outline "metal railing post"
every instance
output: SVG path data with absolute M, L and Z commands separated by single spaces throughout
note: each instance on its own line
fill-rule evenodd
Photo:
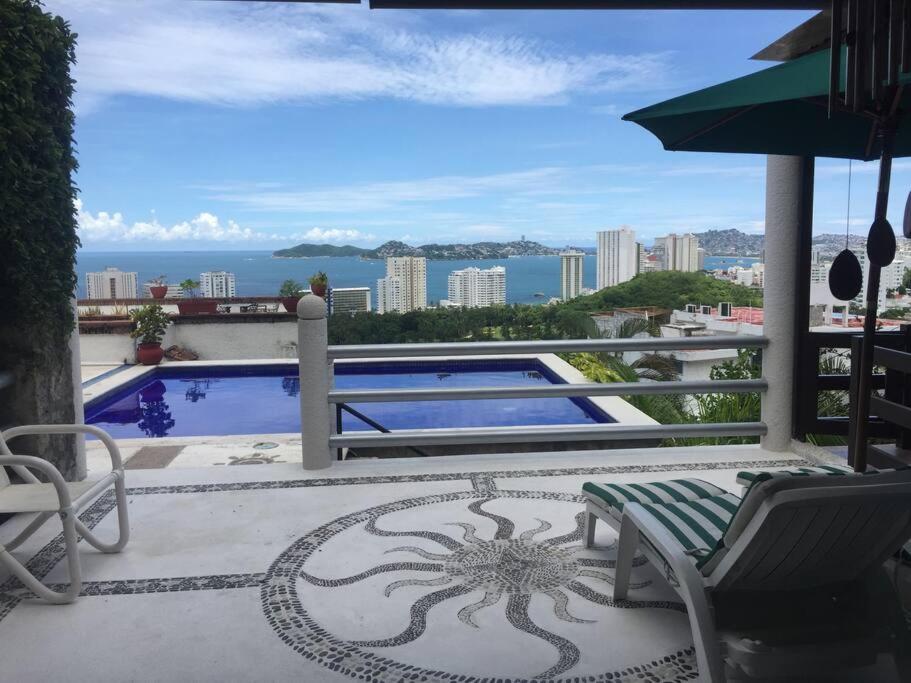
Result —
M 321 469 L 330 467 L 333 459 L 329 443 L 331 428 L 328 394 L 330 390 L 326 304 L 323 299 L 310 293 L 301 298 L 297 306 L 298 324 L 298 343 L 302 453 L 303 468 L 309 470 Z

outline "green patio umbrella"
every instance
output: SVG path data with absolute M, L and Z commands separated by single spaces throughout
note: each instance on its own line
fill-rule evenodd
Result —
M 842 108 L 834 110 L 830 119 L 828 109 L 829 50 L 823 50 L 758 72 L 629 113 L 622 119 L 637 123 L 654 134 L 668 151 L 691 151 L 772 154 L 845 158 L 869 161 L 881 157 L 882 139 L 877 133 L 882 120 L 878 113 L 867 111 L 856 113 Z M 911 156 L 911 125 L 896 129 L 893 156 Z M 902 92 L 899 105 L 911 105 L 911 89 Z M 911 74 L 900 74 L 899 83 L 903 86 L 911 81 Z
M 868 237 L 867 252 L 871 264 L 856 415 L 868 415 L 880 269 L 894 260 L 895 237 L 886 217 L 892 157 L 911 155 L 911 126 L 904 114 L 911 102 L 911 73 L 900 73 L 889 87 L 875 88 L 879 96 L 854 112 L 836 99 L 830 114 L 829 87 L 830 63 L 837 65 L 843 90 L 847 59 L 832 60 L 827 49 L 727 82 L 641 109 L 622 117 L 639 124 L 657 136 L 667 150 L 764 154 L 843 158 L 864 160 L 881 159 L 875 218 Z M 860 270 L 855 258 L 846 249 L 833 265 L 830 283 L 837 295 L 860 292 Z M 866 420 L 858 420 L 855 447 L 855 467 L 865 469 Z

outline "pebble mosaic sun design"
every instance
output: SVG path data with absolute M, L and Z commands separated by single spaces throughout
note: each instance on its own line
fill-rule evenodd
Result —
M 595 620 L 579 618 L 580 606 L 668 611 L 680 615 L 681 603 L 658 601 L 614 601 L 609 596 L 613 561 L 604 553 L 582 551 L 581 496 L 552 490 L 498 490 L 497 480 L 696 470 L 714 470 L 806 464 L 801 460 L 787 459 L 761 462 L 734 461 L 664 465 L 609 465 L 596 467 L 460 472 L 136 487 L 128 488 L 128 497 L 217 494 L 234 491 L 285 490 L 300 488 L 465 481 L 467 490 L 401 499 L 352 512 L 300 535 L 264 572 L 86 581 L 81 595 L 105 597 L 194 591 L 259 590 L 264 617 L 278 637 L 306 660 L 356 680 L 482 683 L 517 683 L 528 678 L 478 676 L 456 671 L 463 652 L 431 671 L 393 658 L 399 647 L 422 642 L 432 608 L 460 597 L 469 601 L 454 614 L 452 627 L 483 635 L 482 617 L 490 610 L 502 610 L 510 627 L 540 641 L 553 658 L 549 667 L 533 675 L 535 680 L 587 683 L 649 681 L 655 683 L 694 680 L 697 676 L 690 638 L 666 653 L 648 651 L 647 662 L 594 674 L 580 671 L 580 644 L 561 634 L 560 624 L 604 629 Z M 359 640 L 341 638 L 305 608 L 300 592 L 366 584 L 365 578 L 398 571 L 380 586 L 369 604 L 382 611 L 388 603 L 424 586 L 428 591 L 407 603 L 407 628 Z M 335 578 L 318 576 L 306 570 L 308 560 L 341 533 L 365 534 L 362 539 L 381 537 L 411 539 L 387 549 L 370 568 L 360 574 Z M 413 519 L 423 519 L 417 508 L 444 504 L 452 534 L 429 528 L 401 531 L 387 524 L 394 512 L 415 512 Z M 46 577 L 65 556 L 62 535 L 58 535 L 27 562 L 28 569 L 38 578 Z M 0 623 L 30 594 L 14 577 L 0 585 Z M 111 492 L 103 494 L 79 515 L 88 528 L 94 528 L 115 509 Z M 557 510 L 555 515 L 512 514 L 518 504 L 565 503 L 566 513 Z M 550 609 L 531 618 L 529 603 L 544 597 Z M 550 536 L 551 529 L 574 519 L 575 525 L 569 532 Z
M 459 681 L 465 683 L 499 680 L 525 680 L 478 677 L 460 670 L 461 655 L 438 663 L 439 669 L 427 670 L 397 658 L 399 649 L 427 636 L 432 609 L 448 601 L 470 601 L 457 612 L 456 627 L 481 630 L 477 620 L 482 610 L 501 608 L 510 627 L 539 640 L 554 653 L 551 666 L 533 675 L 534 680 L 577 681 L 573 671 L 584 655 L 577 643 L 532 619 L 528 606 L 537 594 L 547 598 L 555 620 L 599 628 L 595 620 L 577 618 L 571 605 L 586 603 L 617 609 L 649 609 L 685 612 L 681 602 L 624 600 L 615 602 L 609 595 L 615 561 L 598 552 L 596 557 L 584 557 L 582 498 L 578 495 L 548 491 L 498 490 L 492 478 L 474 474 L 472 490 L 399 500 L 345 515 L 306 534 L 279 556 L 268 572 L 260 590 L 267 619 L 283 641 L 307 658 L 342 673 L 377 681 L 397 681 L 409 676 L 428 682 Z M 381 601 L 408 587 L 432 588 L 401 607 L 410 616 L 405 629 L 367 639 L 346 639 L 324 626 L 307 597 L 307 589 L 336 589 L 357 584 L 386 573 L 395 573 L 396 579 L 385 584 L 371 600 L 378 621 L 382 626 L 387 609 Z M 418 539 L 425 547 L 398 545 L 379 552 L 377 563 L 360 573 L 336 578 L 317 576 L 305 568 L 310 558 L 323 552 L 327 542 L 341 534 Z M 685 681 L 696 677 L 692 653 L 681 640 L 680 647 L 651 662 L 644 662 L 626 670 L 579 674 L 584 681 Z M 432 530 L 391 530 L 382 518 L 427 506 L 447 506 L 493 522 L 497 529 L 488 537 L 480 535 L 476 524 L 466 521 L 449 522 L 456 532 L 450 534 Z M 571 532 L 548 537 L 552 522 L 536 518 L 533 526 L 521 530 L 512 518 L 487 510 L 496 501 L 530 502 L 547 501 L 566 503 L 568 517 L 576 522 Z M 364 536 L 345 536 L 346 542 L 356 547 L 370 547 Z M 640 589 L 650 582 L 634 583 Z

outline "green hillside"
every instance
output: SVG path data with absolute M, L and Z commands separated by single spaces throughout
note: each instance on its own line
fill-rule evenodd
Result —
M 372 251 L 353 246 L 338 246 L 327 244 L 311 244 L 303 243 L 287 249 L 283 249 L 273 252 L 273 257 L 288 258 L 319 257 L 342 257 L 359 256 Z
M 736 306 L 762 307 L 762 291 L 719 280 L 701 273 L 689 273 L 673 271 L 640 274 L 629 281 L 571 301 L 567 305 L 578 310 L 595 311 L 628 307 L 651 306 L 682 310 L 686 304 L 701 304 L 715 306 L 720 302 L 730 302 Z

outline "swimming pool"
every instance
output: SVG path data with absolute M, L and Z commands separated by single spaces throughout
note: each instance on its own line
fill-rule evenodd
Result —
M 300 431 L 299 388 L 296 363 L 268 365 L 183 367 L 163 365 L 86 405 L 86 422 L 109 431 L 116 438 L 292 433 Z M 538 399 L 512 399 L 351 404 L 353 408 L 389 430 L 406 429 L 609 423 L 616 420 L 585 398 L 542 398 Z M 563 379 L 536 358 L 484 360 L 348 362 L 335 364 L 335 387 L 340 389 L 371 388 L 450 388 L 512 386 L 566 383 Z M 343 431 L 374 430 L 370 425 L 351 414 L 343 413 Z

